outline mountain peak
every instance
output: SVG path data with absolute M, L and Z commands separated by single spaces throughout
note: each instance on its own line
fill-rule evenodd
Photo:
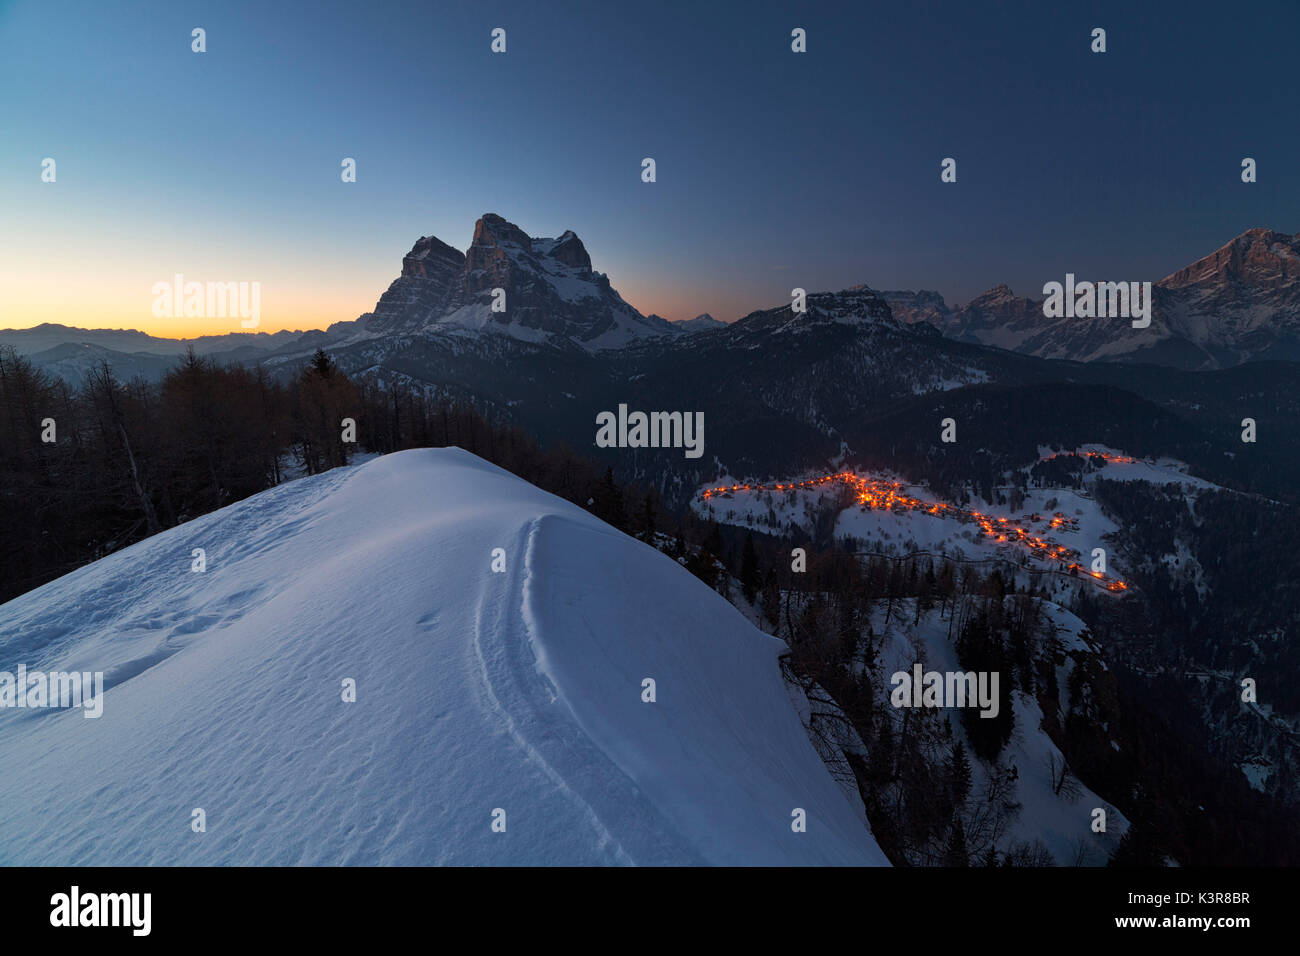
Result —
M 581 240 L 572 230 L 567 230 L 556 239 L 546 254 L 569 267 L 585 270 L 590 273 L 592 267 L 590 257 Z M 533 251 L 537 251 L 537 244 L 535 240 Z
M 515 224 L 494 213 L 485 213 L 476 223 L 469 257 L 473 260 L 477 258 L 474 250 L 485 250 L 489 256 L 504 246 L 515 247 L 532 256 L 551 258 L 570 268 L 591 272 L 592 267 L 590 257 L 581 240 L 572 230 L 567 229 L 556 239 L 531 237 Z M 471 268 L 480 267 L 472 264 Z
M 806 294 L 806 311 L 796 313 L 791 302 L 769 309 L 752 312 L 727 327 L 738 334 L 747 335 L 752 333 L 803 334 L 812 330 L 838 325 L 873 327 L 897 326 L 888 303 L 873 289 L 865 284 L 833 292 L 815 292 Z
M 1263 227 L 1256 227 L 1247 230 L 1206 256 L 1167 276 L 1157 284 L 1163 288 L 1176 289 L 1194 285 L 1220 285 L 1226 282 L 1244 281 L 1257 287 L 1274 288 L 1283 285 L 1289 286 L 1300 280 L 1300 234 L 1293 236 Z
M 916 324 L 920 322 L 928 322 L 936 327 L 941 327 L 951 311 L 941 295 L 935 291 L 925 290 L 884 291 L 879 294 L 889 304 L 891 312 L 895 318 L 908 324 Z
M 1016 298 L 1012 289 L 1005 283 L 999 283 L 975 298 L 971 301 L 970 306 L 979 303 L 988 303 L 999 301 L 1014 299 Z
M 1267 227 L 1254 227 L 1244 231 L 1235 241 L 1239 241 L 1248 238 L 1268 238 L 1272 240 L 1281 240 L 1285 241 L 1294 238 L 1284 233 L 1280 233 Z
M 391 284 L 363 325 L 368 333 L 457 330 L 458 334 L 493 332 L 530 342 L 565 341 L 591 351 L 620 347 L 640 338 L 674 334 L 678 330 L 665 320 L 647 318 L 623 301 L 603 274 L 593 271 L 590 255 L 574 230 L 566 229 L 556 238 L 535 238 L 497 213 L 486 213 L 476 221 L 472 243 L 464 254 L 433 237 L 421 237 L 403 261 L 402 274 Z
M 476 221 L 472 246 L 496 246 L 504 242 L 520 246 L 526 249 L 531 247 L 531 240 L 522 229 L 495 213 L 486 213 Z
M 465 258 L 464 254 L 433 236 L 426 236 L 418 239 L 408 254 L 403 258 L 402 275 L 428 277 L 449 270 L 459 270 L 463 265 Z
M 679 320 L 672 323 L 673 326 L 682 331 L 691 332 L 707 331 L 726 327 L 726 323 L 716 319 L 710 314 L 706 312 L 688 320 Z

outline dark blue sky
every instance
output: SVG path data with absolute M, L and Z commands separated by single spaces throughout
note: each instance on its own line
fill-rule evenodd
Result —
M 372 308 L 416 236 L 431 233 L 464 249 L 477 216 L 496 211 L 534 235 L 580 234 L 598 267 L 635 307 L 681 319 L 706 310 L 725 320 L 787 299 L 790 288 L 930 288 L 959 303 L 1001 281 L 1028 295 L 1068 272 L 1118 280 L 1157 280 L 1254 225 L 1300 232 L 1300 133 L 1295 79 L 1300 3 L 841 3 L 153 3 L 130 9 L 103 3 L 0 2 L 0 327 L 48 322 L 150 328 L 149 286 L 173 275 L 262 281 L 264 328 L 322 326 Z M 58 159 L 58 184 L 39 183 L 40 160 Z M 358 159 L 358 183 L 339 182 L 341 157 Z M 1242 157 L 1259 161 L 1259 183 L 1240 183 Z M 191 27 L 207 28 L 208 53 L 190 53 Z M 1108 53 L 1089 52 L 1092 27 L 1108 30 Z M 958 159 L 958 183 L 940 183 L 940 160 Z M 790 52 L 790 30 L 807 29 L 809 53 Z M 509 52 L 492 55 L 489 32 L 505 27 Z M 639 181 L 643 156 L 657 159 L 658 183 Z

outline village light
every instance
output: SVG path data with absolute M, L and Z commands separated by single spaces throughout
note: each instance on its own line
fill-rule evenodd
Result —
M 1060 545 L 1053 545 L 1040 537 L 1031 535 L 1008 517 L 987 516 L 976 510 L 967 511 L 946 503 L 929 503 L 901 493 L 902 482 L 869 479 L 847 472 L 842 472 L 811 479 L 773 485 L 753 484 L 722 486 L 702 492 L 701 499 L 706 501 L 716 494 L 741 491 L 792 490 L 841 480 L 857 492 L 857 502 L 865 507 L 893 510 L 898 509 L 920 511 L 934 515 L 949 514 L 957 521 L 973 520 L 983 534 L 999 543 L 1007 543 L 1011 529 L 994 526 L 1015 523 L 1014 540 L 1044 560 L 1064 563 L 1077 552 Z M 1127 584 L 1117 580 L 1109 582 L 1106 574 L 1089 570 L 1089 576 L 1106 584 L 1107 590 L 1114 592 L 1127 590 Z M 1078 519 L 1069 519 L 1058 510 L 1048 526 L 1053 529 L 1069 524 L 1077 527 Z M 1135 463 L 1136 459 L 1106 454 L 1100 457 L 1119 463 Z M 1066 570 L 1072 572 L 1083 570 L 1079 563 L 1066 563 Z M 1029 516 L 1030 521 L 1043 520 L 1037 513 Z

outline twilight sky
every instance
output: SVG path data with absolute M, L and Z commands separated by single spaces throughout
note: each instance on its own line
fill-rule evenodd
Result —
M 151 286 L 172 279 L 261 282 L 262 330 L 322 327 L 372 309 L 416 237 L 430 233 L 464 250 L 478 215 L 496 211 L 535 236 L 575 230 L 616 289 L 639 310 L 682 319 L 706 311 L 726 320 L 787 300 L 790 288 L 936 289 L 954 304 L 1003 281 L 1028 296 L 1067 273 L 1116 280 L 1157 280 L 1253 226 L 1300 232 L 1300 131 L 1294 78 L 1300 3 L 1099 3 L 918 3 L 342 2 L 107 3 L 0 0 L 0 328 L 56 322 L 87 327 L 128 327 L 173 337 L 240 330 L 238 319 L 154 319 Z M 940 183 L 940 160 L 957 158 L 958 183 Z M 1090 53 L 1090 31 L 1107 28 L 1108 53 Z M 507 54 L 490 53 L 490 30 L 507 29 Z M 808 53 L 789 51 L 794 26 L 808 30 Z M 1255 157 L 1260 181 L 1242 184 L 1239 163 Z M 357 159 L 358 182 L 340 182 L 341 158 Z M 191 53 L 190 30 L 207 29 L 207 53 Z M 658 182 L 641 183 L 640 161 L 656 158 Z M 42 158 L 57 160 L 57 183 L 40 182 Z

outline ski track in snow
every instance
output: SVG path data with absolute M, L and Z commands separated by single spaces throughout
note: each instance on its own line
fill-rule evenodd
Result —
M 547 760 L 543 752 L 544 744 L 530 741 L 511 713 L 524 710 L 535 721 L 540 717 L 538 695 L 545 695 L 551 705 L 556 703 L 557 695 L 554 687 L 537 668 L 536 656 L 532 659 L 533 675 L 528 674 L 529 663 L 524 657 L 524 644 L 504 645 L 498 654 L 488 656 L 484 651 L 484 631 L 497 631 L 501 625 L 499 609 L 493 614 L 485 594 L 479 599 L 473 647 L 481 672 L 485 699 L 504 727 L 527 758 L 536 764 L 564 797 L 571 801 L 590 825 L 596 836 L 596 850 L 600 853 L 610 850 L 615 862 L 628 865 L 633 862 L 602 822 L 593 807 L 575 792 Z M 516 570 L 523 564 L 525 571 L 522 581 L 517 570 L 510 571 L 512 590 L 524 593 L 520 611 L 526 629 L 528 653 L 533 653 L 535 628 L 527 614 L 529 600 L 528 591 L 537 529 L 541 518 L 528 524 L 518 539 L 521 546 L 510 553 L 524 556 L 523 562 L 517 559 L 512 563 Z M 503 697 L 510 702 L 509 707 L 502 702 Z M 528 684 L 533 684 L 531 699 Z

